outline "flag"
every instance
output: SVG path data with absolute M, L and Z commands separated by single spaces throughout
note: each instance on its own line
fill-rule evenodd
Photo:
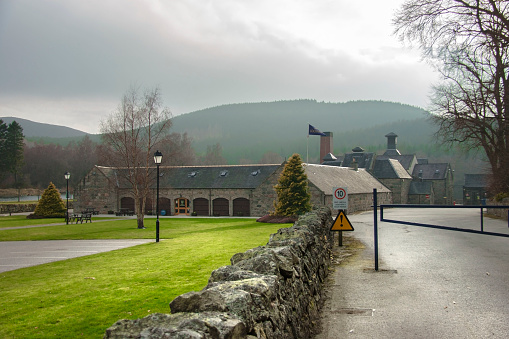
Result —
M 309 124 L 309 130 L 308 135 L 317 135 L 326 136 L 326 134 L 317 129 L 313 126 Z

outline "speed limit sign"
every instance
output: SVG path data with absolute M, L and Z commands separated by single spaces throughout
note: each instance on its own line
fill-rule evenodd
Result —
M 333 188 L 333 209 L 340 209 L 344 210 L 348 209 L 348 192 L 346 187 L 335 187 L 337 188 Z

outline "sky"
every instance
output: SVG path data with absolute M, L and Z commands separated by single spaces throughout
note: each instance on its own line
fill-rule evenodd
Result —
M 331 102 L 345 102 L 355 100 L 385 100 L 427 108 L 431 85 L 437 80 L 437 75 L 421 59 L 419 51 L 401 43 L 393 34 L 392 17 L 404 0 L 173 0 L 0 0 L 0 116 L 9 116 L 75 128 L 90 133 L 99 133 L 100 122 L 117 109 L 123 94 L 132 86 L 147 89 L 159 88 L 166 106 L 174 116 L 224 104 L 303 99 Z

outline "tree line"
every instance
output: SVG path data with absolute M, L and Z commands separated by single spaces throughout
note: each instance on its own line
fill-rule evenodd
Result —
M 58 187 L 62 188 L 66 186 L 65 172 L 70 172 L 71 176 L 69 184 L 71 189 L 78 184 L 95 165 L 110 166 L 115 164 L 111 162 L 111 156 L 105 144 L 94 142 L 88 135 L 77 141 L 71 141 L 65 146 L 59 144 L 28 141 L 24 138 L 22 127 L 15 121 L 8 125 L 0 119 L 0 188 L 32 188 L 45 189 L 51 181 Z M 205 165 L 219 165 L 228 163 L 222 154 L 222 146 L 218 143 L 209 146 L 205 154 L 199 156 L 192 147 L 192 139 L 185 133 L 167 133 L 160 141 L 158 146 L 164 155 L 164 165 L 176 166 Z M 153 162 L 148 164 L 153 167 Z

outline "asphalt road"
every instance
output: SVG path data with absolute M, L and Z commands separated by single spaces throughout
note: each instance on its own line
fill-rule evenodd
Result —
M 51 262 L 115 250 L 155 241 L 147 239 L 135 239 L 133 240 L 62 240 L 40 241 L 14 241 L 0 242 L 0 272 L 9 271 L 25 267 L 33 266 Z
M 507 338 L 509 334 L 509 238 L 498 237 L 379 222 L 379 272 L 374 272 L 373 227 L 373 212 L 360 214 L 347 216 L 356 230 L 348 234 L 344 232 L 345 245 L 359 239 L 365 247 L 337 267 L 330 277 L 328 292 L 322 315 L 322 332 L 314 339 L 359 338 Z M 457 210 L 395 209 L 384 211 L 384 217 L 422 223 L 440 224 L 446 226 L 480 229 L 480 210 Z M 484 218 L 484 231 L 509 233 L 507 221 Z

